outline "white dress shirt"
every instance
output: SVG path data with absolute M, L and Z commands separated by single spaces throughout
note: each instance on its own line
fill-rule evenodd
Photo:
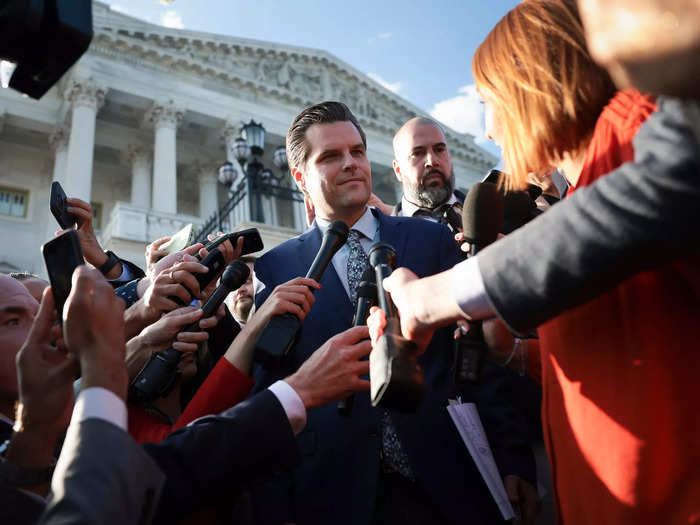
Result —
M 367 207 L 364 214 L 350 228 L 358 231 L 363 234 L 360 238 L 360 244 L 366 254 L 373 244 L 379 241 L 379 222 L 372 212 L 371 208 Z M 350 294 L 347 272 L 347 265 L 350 249 L 346 242 L 336 253 L 332 260 L 332 264 L 349 298 Z M 317 216 L 315 221 L 322 234 L 326 231 L 331 222 Z
M 89 418 L 98 418 L 113 424 L 126 431 L 128 430 L 127 423 L 127 410 L 125 402 L 111 391 L 100 387 L 90 387 L 80 392 L 77 399 L 72 413 L 71 424 L 77 424 Z M 300 397 L 290 385 L 284 381 L 280 380 L 273 384 L 268 388 L 278 399 L 283 408 L 295 435 L 301 432 L 306 424 L 306 409 Z

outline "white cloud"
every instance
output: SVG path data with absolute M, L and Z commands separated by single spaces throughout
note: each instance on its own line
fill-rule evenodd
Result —
M 373 44 L 378 40 L 386 40 L 390 39 L 393 35 L 393 33 L 391 32 L 382 32 L 368 38 L 368 42 L 369 44 Z
M 430 112 L 431 116 L 444 123 L 455 130 L 461 133 L 468 133 L 474 136 L 476 142 L 481 143 L 487 142 L 484 129 L 484 108 L 479 95 L 474 84 L 470 84 L 459 88 L 459 95 L 439 102 L 435 104 Z
M 375 73 L 369 72 L 371 73 L 367 73 L 367 76 L 387 89 L 395 93 L 399 93 L 403 86 L 402 82 L 398 81 L 392 83 L 384 79 L 379 75 Z
M 111 6 L 110 4 L 110 9 L 113 11 L 127 14 L 128 13 L 126 8 L 120 4 L 112 4 Z
M 177 11 L 173 10 L 167 10 L 161 18 L 161 23 L 163 26 L 178 29 L 183 29 L 184 25 L 182 19 L 180 15 Z

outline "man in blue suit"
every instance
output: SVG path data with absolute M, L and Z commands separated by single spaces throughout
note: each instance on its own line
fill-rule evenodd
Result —
M 450 329 L 438 330 L 420 361 L 425 374 L 426 395 L 416 414 L 389 413 L 372 407 L 367 395 L 357 395 L 350 418 L 339 414 L 335 406 L 325 406 L 309 413 L 307 427 L 298 437 L 303 460 L 302 467 L 266 482 L 254 494 L 260 523 L 336 524 L 383 523 L 501 523 L 497 508 L 446 411 L 448 398 L 456 396 L 451 374 L 453 347 Z M 398 254 L 398 265 L 409 267 L 422 278 L 454 266 L 459 256 L 449 230 L 440 224 L 410 218 L 390 217 L 366 206 L 371 194 L 371 168 L 366 152 L 366 138 L 357 120 L 343 103 L 327 102 L 305 109 L 294 121 L 287 135 L 287 152 L 292 175 L 315 207 L 316 221 L 309 231 L 276 247 L 256 261 L 256 305 L 260 306 L 275 286 L 306 273 L 320 246 L 322 233 L 332 221 L 342 220 L 352 228 L 347 244 L 338 251 L 320 281 L 321 289 L 315 292 L 315 303 L 304 322 L 288 362 L 277 370 L 255 369 L 256 389 L 261 389 L 299 367 L 322 342 L 351 326 L 353 315 L 354 275 L 360 249 L 366 253 L 372 244 L 381 240 L 392 245 Z M 489 435 L 496 450 L 501 445 L 521 461 L 500 464 L 502 475 L 514 474 L 533 479 L 531 456 L 516 446 L 508 446 L 495 431 Z M 481 412 L 488 429 L 488 406 Z

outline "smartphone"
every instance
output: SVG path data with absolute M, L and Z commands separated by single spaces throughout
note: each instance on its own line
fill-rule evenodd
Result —
M 67 211 L 68 204 L 66 195 L 60 183 L 56 181 L 54 181 L 51 186 L 50 197 L 50 209 L 57 222 L 62 229 L 72 229 L 78 222 L 75 216 Z
M 160 246 L 159 250 L 163 250 L 170 254 L 178 252 L 191 245 L 194 239 L 194 232 L 192 223 L 189 223 L 171 237 L 170 241 L 167 242 Z
M 63 308 L 71 289 L 72 276 L 76 268 L 84 262 L 83 256 L 77 232 L 73 229 L 69 229 L 43 245 L 41 249 L 52 290 L 59 321 L 61 321 Z
M 223 254 L 219 249 L 215 248 L 200 262 L 210 270 L 206 273 L 199 273 L 193 274 L 198 282 L 201 290 L 205 288 L 215 279 L 216 279 L 224 268 L 225 264 L 225 259 Z M 179 297 L 175 296 L 168 297 L 177 304 L 183 307 L 185 304 Z M 181 284 L 188 292 L 192 297 L 192 292 L 183 284 Z
M 230 240 L 232 245 L 235 247 L 239 237 L 243 236 L 243 247 L 241 255 L 245 255 L 263 250 L 264 246 L 259 232 L 256 227 L 226 234 L 219 237 L 205 246 L 208 252 L 217 247 L 226 240 Z

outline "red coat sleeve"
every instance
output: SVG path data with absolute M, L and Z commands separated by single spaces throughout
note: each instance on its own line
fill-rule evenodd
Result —
M 176 430 L 205 415 L 216 414 L 234 406 L 246 398 L 254 383 L 253 379 L 240 372 L 237 368 L 222 357 L 217 363 L 197 392 L 173 426 L 171 431 Z

